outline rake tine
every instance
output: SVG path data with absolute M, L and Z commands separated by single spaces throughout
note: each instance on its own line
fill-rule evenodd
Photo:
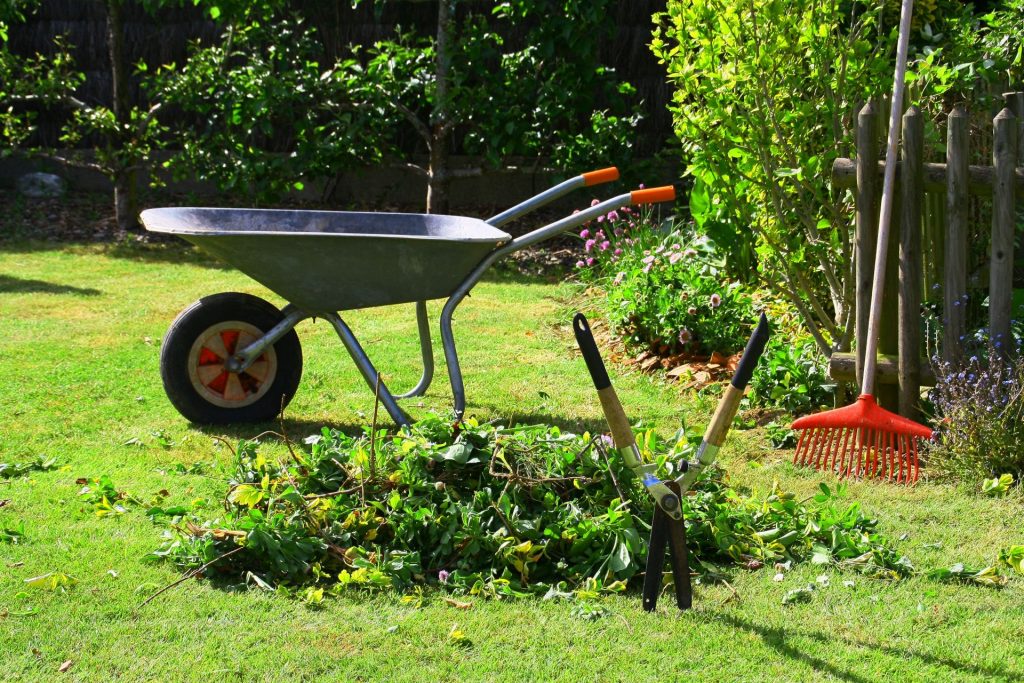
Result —
M 909 455 L 908 453 L 906 458 L 904 452 L 902 451 L 895 454 L 898 459 L 899 465 L 899 475 L 898 483 L 906 483 L 909 479 L 909 463 L 907 459 Z
M 892 456 L 900 461 L 901 465 L 901 476 L 903 469 L 902 464 L 903 460 L 902 439 L 900 435 L 893 432 L 888 432 L 888 437 L 889 447 L 892 453 Z
M 912 436 L 906 436 L 907 440 L 910 441 L 910 453 L 913 460 L 913 479 L 910 483 L 918 483 L 918 477 L 921 471 L 921 465 L 918 461 L 918 439 Z
M 807 435 L 810 430 L 805 430 L 801 432 L 794 454 L 794 458 L 793 461 L 795 465 L 802 464 L 801 459 L 801 455 L 805 445 Z
M 828 437 L 816 466 L 818 470 L 825 471 L 827 468 L 828 457 L 834 452 L 834 447 L 839 429 L 831 429 L 829 430 Z
M 842 429 L 843 435 L 842 447 L 837 451 L 833 453 L 831 468 L 832 472 L 838 474 L 837 461 L 841 455 L 844 459 L 848 453 L 848 449 L 852 430 L 848 428 Z
M 880 432 L 876 432 L 875 445 L 875 450 L 869 464 L 865 463 L 865 473 L 866 477 L 875 478 L 878 472 L 880 451 L 884 461 L 884 433 Z
M 817 437 L 815 441 L 814 464 L 813 465 L 815 469 L 820 469 L 822 460 L 827 453 L 825 449 L 826 441 L 831 433 L 831 429 L 819 429 Z

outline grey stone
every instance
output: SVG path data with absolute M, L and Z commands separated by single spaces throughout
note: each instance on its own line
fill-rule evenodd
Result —
M 67 187 L 66 181 L 57 175 L 40 172 L 35 172 L 20 176 L 16 183 L 16 188 L 22 195 L 32 198 L 57 198 L 62 196 L 66 193 Z

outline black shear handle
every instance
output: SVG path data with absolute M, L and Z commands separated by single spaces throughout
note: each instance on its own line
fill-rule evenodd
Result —
M 578 312 L 573 319 L 573 329 L 579 347 L 597 391 L 610 387 L 611 383 L 588 322 L 584 314 Z

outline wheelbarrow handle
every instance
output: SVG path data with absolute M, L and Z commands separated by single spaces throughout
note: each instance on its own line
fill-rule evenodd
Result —
M 529 213 L 577 189 L 615 181 L 619 179 L 619 171 L 616 166 L 587 172 L 568 179 L 490 218 L 486 222 L 495 227 L 499 227 L 513 220 Z

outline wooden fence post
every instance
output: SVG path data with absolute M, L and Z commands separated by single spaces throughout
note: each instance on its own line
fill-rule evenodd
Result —
M 995 180 L 993 188 L 993 215 L 990 266 L 990 277 L 989 292 L 990 340 L 1006 354 L 1013 347 L 1010 329 L 1010 322 L 1012 313 L 1014 236 L 1015 226 L 1014 178 L 1018 144 L 1017 118 L 1010 109 L 1004 108 L 994 119 L 994 130 L 993 164 L 995 171 Z
M 947 121 L 946 231 L 944 248 L 943 327 L 943 357 L 946 362 L 955 363 L 960 357 L 962 338 L 966 333 L 966 264 L 968 221 L 969 114 L 958 104 L 949 115 Z
M 1003 94 L 1005 106 L 1011 110 L 1017 118 L 1018 124 L 1017 165 L 1024 164 L 1024 92 L 1008 92 Z
M 876 210 L 878 151 L 876 104 L 869 100 L 858 113 L 856 135 L 856 222 L 855 241 L 856 293 L 856 380 L 858 385 L 862 384 L 864 360 L 873 275 L 873 268 L 876 246 L 878 214 Z
M 923 116 L 917 106 L 911 106 L 903 116 L 903 164 L 901 178 L 901 197 L 899 259 L 899 303 L 898 318 L 899 340 L 898 350 L 899 364 L 899 414 L 914 420 L 918 419 L 918 405 L 920 398 L 922 266 L 921 239 L 922 212 L 924 200 L 923 162 L 924 138 Z

